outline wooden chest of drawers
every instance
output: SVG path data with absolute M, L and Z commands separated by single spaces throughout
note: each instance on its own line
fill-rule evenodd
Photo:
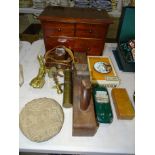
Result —
M 39 17 L 39 18 L 41 22 L 44 36 L 44 40 L 45 46 L 47 51 L 53 48 L 58 45 L 65 45 L 65 46 L 70 48 L 74 51 L 82 52 L 86 52 L 88 56 L 89 55 L 101 55 L 104 48 L 105 41 L 105 37 L 109 26 L 112 22 L 108 15 L 105 11 L 98 11 L 94 9 L 79 8 L 59 7 L 53 7 L 49 6 L 45 8 L 45 9 Z

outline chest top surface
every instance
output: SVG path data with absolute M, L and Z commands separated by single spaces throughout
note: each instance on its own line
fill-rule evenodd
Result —
M 40 20 L 43 21 L 47 20 L 48 21 L 56 21 L 78 22 L 89 22 L 102 23 L 102 22 L 106 23 L 110 23 L 112 22 L 108 14 L 105 10 L 99 11 L 95 9 L 89 8 L 75 8 L 67 7 L 53 6 L 49 6 L 47 7 L 46 7 L 39 17 Z

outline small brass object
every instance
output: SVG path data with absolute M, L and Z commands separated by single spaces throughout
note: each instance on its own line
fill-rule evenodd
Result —
M 45 79 L 46 71 L 44 60 L 42 55 L 38 55 L 38 58 L 37 56 L 40 66 L 38 73 L 38 75 L 34 78 L 31 80 L 30 85 L 34 88 L 42 88 L 43 87 L 45 83 Z
M 64 88 L 63 103 L 63 107 L 68 108 L 72 107 L 72 74 L 71 69 L 65 69 L 64 72 Z
M 55 67 L 51 67 L 49 70 L 48 75 L 51 79 L 52 77 L 56 85 L 52 88 L 56 88 L 57 90 L 58 95 L 59 94 L 63 93 L 63 91 L 61 87 L 62 84 L 59 83 L 57 76 L 61 76 L 58 72 L 57 68 Z

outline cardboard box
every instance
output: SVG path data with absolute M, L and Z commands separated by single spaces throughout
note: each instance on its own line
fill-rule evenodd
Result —
M 109 57 L 101 56 L 87 56 L 88 63 L 88 67 L 90 75 L 90 80 L 92 83 L 93 84 L 97 84 L 102 85 L 108 87 L 115 87 L 119 85 L 120 83 L 120 81 L 118 77 L 114 67 Z M 107 71 L 103 70 L 99 71 L 97 68 L 98 66 L 99 68 L 101 63 L 101 69 L 102 69 L 102 65 L 106 64 L 105 65 L 111 70 Z M 99 66 L 98 65 L 99 63 Z

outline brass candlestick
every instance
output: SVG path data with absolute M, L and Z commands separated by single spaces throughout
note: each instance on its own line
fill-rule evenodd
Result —
M 57 90 L 58 95 L 59 94 L 63 93 L 63 91 L 61 87 L 62 84 L 59 83 L 57 76 L 61 76 L 58 72 L 57 68 L 55 67 L 51 67 L 49 70 L 48 75 L 51 79 L 52 77 L 56 85 L 52 88 L 56 88 Z

